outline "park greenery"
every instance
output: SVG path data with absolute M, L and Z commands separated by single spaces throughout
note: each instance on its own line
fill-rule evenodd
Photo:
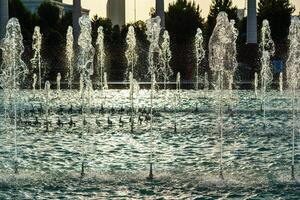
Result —
M 246 18 L 239 20 L 237 16 L 237 8 L 233 5 L 232 0 L 213 0 L 207 18 L 203 18 L 200 7 L 192 1 L 186 0 L 178 0 L 170 4 L 166 12 L 166 30 L 168 30 L 171 38 L 171 47 L 172 55 L 171 66 L 175 74 L 180 72 L 184 80 L 191 80 L 195 69 L 195 58 L 193 50 L 194 37 L 199 26 L 204 32 L 204 44 L 206 52 L 209 39 L 215 25 L 217 16 L 220 11 L 225 11 L 231 19 L 237 20 L 235 26 L 239 30 L 238 47 L 238 59 L 239 63 L 249 63 L 251 72 L 259 70 L 255 61 L 250 64 L 249 55 L 254 59 L 255 55 L 244 53 L 252 51 L 246 44 Z M 61 17 L 59 9 L 49 1 L 44 1 L 37 10 L 36 13 L 32 13 L 26 9 L 21 0 L 9 0 L 9 11 L 10 17 L 15 17 L 19 19 L 22 28 L 22 32 L 26 49 L 25 60 L 30 67 L 30 59 L 32 55 L 32 51 L 31 47 L 33 30 L 35 26 L 40 26 L 43 37 L 43 47 L 42 54 L 44 59 L 43 62 L 47 67 L 46 79 L 55 80 L 56 74 L 59 72 L 64 76 L 66 72 L 65 58 L 63 53 L 66 41 L 65 37 L 68 26 L 72 26 L 72 13 L 66 13 Z M 107 69 L 110 81 L 121 81 L 126 67 L 126 59 L 124 53 L 126 49 L 125 40 L 129 25 L 133 25 L 136 33 L 139 58 L 137 66 L 139 77 L 144 78 L 146 66 L 148 44 L 145 33 L 146 27 L 144 21 L 138 21 L 132 24 L 127 24 L 123 27 L 113 26 L 110 20 L 96 15 L 91 18 L 93 43 L 95 43 L 97 36 L 97 30 L 99 26 L 103 27 L 105 36 L 106 58 L 105 65 Z M 259 0 L 258 9 L 258 28 L 260 28 L 263 19 L 268 19 L 270 23 L 273 38 L 276 45 L 276 53 L 275 55 L 277 59 L 285 59 L 287 52 L 287 42 L 288 28 L 290 24 L 290 18 L 295 9 L 288 0 Z M 201 73 L 209 70 L 207 59 L 204 59 L 202 64 Z M 150 14 L 154 13 L 153 8 Z M 252 77 L 246 77 L 247 80 Z

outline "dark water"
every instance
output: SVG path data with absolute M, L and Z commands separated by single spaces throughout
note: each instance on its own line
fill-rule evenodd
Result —
M 264 126 L 259 100 L 254 98 L 252 91 L 236 92 L 232 101 L 233 115 L 229 115 L 226 104 L 224 118 L 223 168 L 224 180 L 219 177 L 220 148 L 215 96 L 213 92 L 205 93 L 190 91 L 183 91 L 178 106 L 174 100 L 175 92 L 159 92 L 154 101 L 155 111 L 152 136 L 149 122 L 138 123 L 138 116 L 145 117 L 141 114 L 136 114 L 134 119 L 135 123 L 133 133 L 130 129 L 130 113 L 120 112 L 121 108 L 128 109 L 130 103 L 127 90 L 112 90 L 105 93 L 95 92 L 91 104 L 94 112 L 87 119 L 88 125 L 82 126 L 82 116 L 77 113 L 80 101 L 76 92 L 51 93 L 50 107 L 52 111 L 49 118 L 52 123 L 49 132 L 45 132 L 45 125 L 33 125 L 36 115 L 41 123 L 45 123 L 45 114 L 39 115 L 38 110 L 40 103 L 45 109 L 43 94 L 37 92 L 34 97 L 32 92 L 22 91 L 22 98 L 19 102 L 19 111 L 28 113 L 33 105 L 34 113 L 22 117 L 23 121 L 32 122 L 32 125 L 18 124 L 17 137 L 18 166 L 19 174 L 14 175 L 14 135 L 9 122 L 5 123 L 3 108 L 1 117 L 0 154 L 0 199 L 300 199 L 300 163 L 298 122 L 297 118 L 295 145 L 295 172 L 296 180 L 291 180 L 292 138 L 292 125 L 291 102 L 287 94 L 281 95 L 277 92 L 269 92 L 267 103 L 266 126 Z M 145 180 L 149 172 L 151 138 L 154 138 L 153 148 L 154 156 L 154 181 Z M 140 108 L 149 107 L 149 91 L 141 91 L 135 102 Z M 81 162 L 85 162 L 85 176 L 80 178 Z M 71 116 L 76 125 L 74 128 L 67 125 Z M 57 125 L 58 118 L 64 123 L 63 128 Z M 72 104 L 74 109 L 71 113 L 67 112 Z M 120 125 L 120 115 L 125 125 Z M 107 118 L 112 121 L 112 125 L 108 125 Z M 176 122 L 177 132 L 173 131 Z

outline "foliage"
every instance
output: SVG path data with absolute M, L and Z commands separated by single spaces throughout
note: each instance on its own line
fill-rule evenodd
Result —
M 295 10 L 294 6 L 292 6 L 289 0 L 260 0 L 258 4 L 258 24 L 261 26 L 263 20 L 266 19 L 268 20 L 271 28 L 272 36 L 273 40 L 277 43 L 287 39 L 287 37 L 290 24 L 290 19 L 292 14 Z
M 228 16 L 229 20 L 233 19 L 237 22 L 238 22 L 237 13 L 237 7 L 232 5 L 232 0 L 212 0 L 212 3 L 210 7 L 209 13 L 207 18 L 206 27 L 206 36 L 207 40 L 211 35 L 216 24 L 216 19 L 219 13 L 222 11 L 226 12 Z
M 103 27 L 103 31 L 106 37 L 105 38 L 107 43 L 107 41 L 109 36 L 111 35 L 112 31 L 112 23 L 110 19 L 106 18 L 98 17 L 98 15 L 94 15 L 91 21 L 92 25 L 92 31 L 93 41 L 95 41 L 97 37 L 97 32 L 99 27 L 101 26 Z
M 170 46 L 172 54 L 172 59 L 170 64 L 173 69 L 174 73 L 180 72 L 182 77 L 185 79 L 191 79 L 195 61 L 193 47 L 194 42 L 194 37 L 198 28 L 203 28 L 204 24 L 204 20 L 201 16 L 201 11 L 199 7 L 200 6 L 196 6 L 195 2 L 191 2 L 186 0 L 178 0 L 175 2 L 170 4 L 168 10 L 166 13 L 166 28 L 170 35 L 170 39 L 171 43 Z
M 198 6 L 196 6 L 195 2 L 191 2 L 186 0 L 178 0 L 175 2 L 170 4 L 168 10 L 168 12 L 166 12 L 166 28 L 169 32 L 173 39 L 180 43 L 190 39 L 193 38 L 196 33 L 197 28 L 202 28 L 203 26 L 204 20 L 201 16 L 201 11 L 198 4 Z
M 44 1 L 38 8 L 37 13 L 39 17 L 39 23 L 41 28 L 43 32 L 48 31 L 52 29 L 54 29 L 54 30 L 58 28 L 60 24 L 60 9 L 55 5 L 49 1 Z
M 36 19 L 35 15 L 32 15 L 30 11 L 26 9 L 21 0 L 9 0 L 9 18 L 10 18 L 14 17 L 18 19 L 20 23 L 23 37 L 26 42 L 31 41 L 31 39 L 33 32 L 34 24 L 36 20 Z

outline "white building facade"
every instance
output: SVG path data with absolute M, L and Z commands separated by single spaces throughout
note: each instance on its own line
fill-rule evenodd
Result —
M 33 13 L 36 13 L 38 8 L 44 0 L 22 0 L 23 3 L 25 7 Z M 55 5 L 60 8 L 61 14 L 61 16 L 68 12 L 72 12 L 73 8 L 73 5 L 67 4 L 62 2 L 64 1 L 60 0 L 48 0 L 51 2 Z M 85 9 L 82 9 L 82 14 L 89 14 L 89 10 Z
M 257 44 L 257 17 L 256 4 L 256 0 L 248 0 L 247 3 L 247 44 Z

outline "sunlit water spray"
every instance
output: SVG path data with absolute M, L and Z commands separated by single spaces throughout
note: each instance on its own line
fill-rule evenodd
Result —
M 259 45 L 260 50 L 261 54 L 261 60 L 260 58 L 261 68 L 260 76 L 261 80 L 261 96 L 262 104 L 263 118 L 263 122 L 264 128 L 266 125 L 266 92 L 267 88 L 271 85 L 273 79 L 273 75 L 271 69 L 271 64 L 270 60 L 273 55 L 274 55 L 275 51 L 275 46 L 273 41 L 271 37 L 271 31 L 268 20 L 264 20 L 263 23 L 261 31 L 261 41 Z
M 223 115 L 224 99 L 225 101 L 224 92 L 224 79 L 228 81 L 228 75 L 233 75 L 235 71 L 237 65 L 236 60 L 236 42 L 235 44 L 237 34 L 233 22 L 229 22 L 226 12 L 220 12 L 217 18 L 217 22 L 209 42 L 209 63 L 211 70 L 215 73 L 216 79 L 215 88 L 217 92 L 216 100 L 218 107 L 218 128 L 220 139 L 220 159 L 219 166 L 220 172 L 219 174 L 221 179 L 223 179 Z
M 280 72 L 279 79 L 279 89 L 281 96 L 283 92 L 283 74 L 284 73 Z
M 204 82 L 203 80 L 204 87 L 204 91 L 203 94 L 205 98 L 207 94 L 209 89 L 209 83 L 208 74 L 206 71 L 204 74 Z
M 299 38 L 300 32 L 300 21 L 298 17 L 292 17 L 291 22 L 291 24 L 289 30 L 289 34 L 288 38 L 289 42 L 289 51 L 288 58 L 286 62 L 287 81 L 289 89 L 291 90 L 292 94 L 291 93 L 292 103 L 292 137 L 292 164 L 291 162 L 292 169 L 291 173 L 292 179 L 295 179 L 295 171 L 294 173 L 295 167 L 295 131 L 297 123 L 296 120 L 296 91 L 299 87 L 300 79 L 300 36 Z
M 84 75 L 80 74 L 79 81 L 79 94 L 82 94 L 84 85 L 83 80 L 83 76 Z
M 160 17 L 156 17 L 146 21 L 146 31 L 147 39 L 150 43 L 148 55 L 148 73 L 150 74 L 151 80 L 151 89 L 150 100 L 151 98 L 150 107 L 150 160 L 150 170 L 148 178 L 153 180 L 153 150 L 154 146 L 153 125 L 153 102 L 156 83 L 156 73 L 158 72 L 160 65 L 162 61 L 162 51 L 159 44 L 159 40 L 161 31 L 161 27 L 160 24 L 161 20 Z
M 163 75 L 164 90 L 166 90 L 166 85 L 169 80 L 169 79 L 173 74 L 173 72 L 170 66 L 170 62 L 172 57 L 172 54 L 170 48 L 170 37 L 168 31 L 165 30 L 163 36 L 163 41 L 161 46 L 162 52 L 162 63 L 160 69 Z
M 134 117 L 136 109 L 135 108 L 135 96 L 137 99 L 139 90 L 139 85 L 137 81 L 133 78 L 133 75 L 130 71 L 129 73 L 129 83 L 130 81 L 129 94 L 130 94 L 129 96 L 131 108 L 131 114 L 130 118 L 131 126 L 131 132 L 135 131 L 134 130 Z
M 109 89 L 108 84 L 107 72 L 104 72 L 103 79 L 103 88 L 104 90 L 108 90 Z
M 129 26 L 128 32 L 126 38 L 127 49 L 125 53 L 125 55 L 127 62 L 127 68 L 125 74 L 125 79 L 128 80 L 131 72 L 132 75 L 132 78 L 134 78 L 134 69 L 137 64 L 138 59 L 138 55 L 136 50 L 137 46 L 135 33 L 134 28 L 133 26 Z
M 50 121 L 49 120 L 49 112 L 50 96 L 50 89 L 51 85 L 49 81 L 46 81 L 45 84 L 45 118 L 46 118 L 45 120 L 46 132 L 50 131 L 49 130 Z
M 105 51 L 104 36 L 103 27 L 101 26 L 97 29 L 98 34 L 96 42 L 97 61 L 97 72 L 99 77 L 100 87 L 102 89 L 104 88 L 105 84 L 104 80 L 105 66 L 105 62 L 106 56 Z
M 195 44 L 196 60 L 196 90 L 200 89 L 199 88 L 199 70 L 201 63 L 205 56 L 205 51 L 203 47 L 203 40 L 202 31 L 199 27 L 195 36 Z
M 148 74 L 151 76 L 156 75 L 158 78 L 161 74 L 158 73 L 160 69 L 160 67 L 162 63 L 162 51 L 159 44 L 161 29 L 160 23 L 161 21 L 160 17 L 156 17 L 146 21 L 146 25 L 147 29 L 146 30 L 147 39 L 150 43 L 148 55 Z
M 41 59 L 42 61 L 41 55 L 42 39 L 42 35 L 40 31 L 40 27 L 36 26 L 34 29 L 33 38 L 32 37 L 33 41 L 32 46 L 34 52 L 34 56 L 31 60 L 32 65 L 33 69 L 38 69 L 38 78 L 39 88 L 41 91 L 42 87 L 42 71 L 41 73 L 42 64 Z
M 82 113 L 82 120 L 83 124 L 85 124 L 85 121 L 90 118 L 91 107 L 90 109 L 92 83 L 91 78 L 93 74 L 93 60 L 95 51 L 92 45 L 92 40 L 91 33 L 92 29 L 90 20 L 87 15 L 83 15 L 79 20 L 79 24 L 81 28 L 81 32 L 79 36 L 78 43 L 79 47 L 78 66 L 82 79 L 81 99 Z M 81 174 L 82 178 L 85 174 L 85 170 L 86 154 L 86 148 L 84 137 L 85 133 L 90 133 L 90 127 L 88 122 L 86 125 L 82 125 L 81 141 L 82 139 L 82 155 Z
M 258 91 L 258 76 L 257 72 L 255 72 L 254 79 L 254 88 L 255 98 L 257 98 L 258 94 L 257 89 Z
M 156 80 L 155 75 L 154 73 L 151 77 L 151 85 L 150 102 L 150 163 L 149 174 L 148 179 L 152 180 L 154 177 L 153 171 L 154 157 L 154 143 L 153 126 L 153 105 L 154 95 L 156 87 Z
M 36 89 L 37 77 L 37 76 L 35 72 L 33 75 L 33 80 L 32 87 L 34 93 Z
M 178 119 L 177 115 L 179 108 L 180 94 L 181 78 L 180 74 L 178 71 L 176 78 L 176 85 L 175 100 L 175 104 L 174 102 L 175 108 L 175 113 L 176 111 L 175 116 L 174 131 L 176 134 L 177 130 L 177 117 Z
M 18 142 L 17 137 L 18 139 L 17 126 L 17 107 L 21 98 L 19 95 L 19 90 L 21 82 L 24 81 L 25 77 L 28 72 L 27 66 L 25 64 L 22 60 L 22 55 L 24 51 L 23 38 L 21 32 L 21 28 L 18 19 L 12 17 L 8 22 L 6 28 L 6 33 L 5 37 L 1 42 L 2 56 L 3 60 L 1 68 L 0 76 L 1 86 L 4 90 L 4 95 L 10 94 L 10 98 L 4 97 L 4 100 L 9 100 L 5 104 L 12 102 L 13 106 L 12 112 L 14 117 L 12 128 L 12 132 L 14 136 L 14 158 L 13 156 L 14 164 L 14 172 L 18 174 Z
M 56 83 L 57 85 L 57 91 L 60 92 L 61 88 L 61 80 L 62 76 L 61 78 L 61 73 L 57 73 Z
M 67 73 L 68 82 L 68 86 L 71 91 L 72 87 L 72 83 L 74 78 L 74 44 L 73 32 L 73 28 L 69 26 L 67 31 L 66 40 L 66 49 L 65 51 L 67 59 L 68 75 Z

